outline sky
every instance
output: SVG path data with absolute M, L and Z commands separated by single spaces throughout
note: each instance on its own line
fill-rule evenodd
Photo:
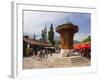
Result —
M 37 38 L 41 38 L 41 30 L 46 27 L 47 27 L 47 32 L 50 28 L 50 25 L 53 24 L 54 31 L 55 33 L 55 37 L 60 37 L 60 36 L 55 30 L 55 28 L 59 25 L 66 23 L 69 21 L 76 25 L 78 25 L 79 29 L 79 30 L 76 34 L 75 32 L 74 40 L 81 41 L 87 37 L 91 34 L 91 14 L 89 13 L 79 13 L 63 12 L 54 12 L 38 11 L 24 11 L 23 18 L 23 31 L 24 35 L 33 36 L 35 33 L 36 37 Z

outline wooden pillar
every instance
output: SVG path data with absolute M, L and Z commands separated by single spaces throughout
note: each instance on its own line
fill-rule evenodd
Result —
M 64 49 L 73 49 L 73 36 L 74 36 L 73 32 L 69 31 L 64 31 L 66 32 L 62 32 L 61 35 L 61 48 Z

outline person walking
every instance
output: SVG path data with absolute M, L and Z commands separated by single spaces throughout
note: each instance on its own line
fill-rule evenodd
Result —
M 42 51 L 42 57 L 45 58 L 46 50 L 44 48 Z
M 50 56 L 52 56 L 53 51 L 54 50 L 50 49 Z
M 33 54 L 32 58 L 35 59 L 35 51 L 34 48 L 32 52 Z
M 46 58 L 48 58 L 48 48 L 47 50 L 46 48 L 45 53 Z
M 37 60 L 40 61 L 41 60 L 40 57 L 41 53 L 39 49 L 37 52 L 38 58 Z

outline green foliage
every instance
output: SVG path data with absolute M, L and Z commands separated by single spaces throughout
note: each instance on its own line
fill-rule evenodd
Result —
M 53 24 L 51 24 L 50 29 L 48 32 L 48 38 L 49 42 L 53 45 L 55 45 L 54 37 Z
M 82 41 L 83 42 L 91 42 L 91 36 L 88 36 L 87 38 Z
M 36 37 L 34 33 L 34 38 L 32 39 L 36 40 Z
M 42 36 L 41 34 L 43 41 L 45 36 L 44 35 L 44 30 L 42 30 Z
M 50 30 L 53 31 L 53 24 L 51 24 Z
M 55 47 L 59 47 L 60 43 L 61 44 L 60 40 L 55 40 Z
M 45 26 L 44 31 L 44 39 L 46 42 L 47 38 L 47 28 Z
M 42 35 L 42 38 L 45 42 L 47 39 L 47 31 L 46 26 L 42 31 L 41 35 L 42 33 L 41 37 Z

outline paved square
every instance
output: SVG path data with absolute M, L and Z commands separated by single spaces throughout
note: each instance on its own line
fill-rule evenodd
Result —
M 65 60 L 58 59 L 58 61 L 53 59 L 56 59 L 58 57 L 59 59 L 60 55 L 61 54 L 58 54 L 54 53 L 51 57 L 49 54 L 47 59 L 42 59 L 41 61 L 37 61 L 39 60 L 32 58 L 34 57 L 24 57 L 23 60 L 23 69 L 33 69 L 46 68 L 53 68 L 66 67 L 80 67 L 84 66 L 82 67 L 86 66 L 90 66 L 91 64 L 90 60 L 86 60 L 80 61 L 78 64 L 77 60 L 74 60 L 75 63 L 74 64 L 70 63 L 66 60 Z M 53 61 L 53 62 L 52 63 L 52 61 Z

